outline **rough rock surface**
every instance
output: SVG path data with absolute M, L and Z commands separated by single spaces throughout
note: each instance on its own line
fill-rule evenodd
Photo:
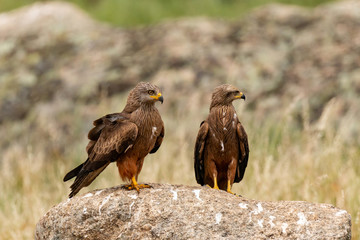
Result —
M 152 184 L 153 188 L 149 189 L 142 189 L 139 194 L 135 191 L 127 191 L 119 186 L 107 189 L 93 191 L 67 200 L 54 207 L 41 218 L 36 227 L 35 239 L 193 239 L 347 239 L 351 239 L 351 224 L 350 215 L 344 210 L 339 209 L 327 204 L 315 204 L 306 202 L 292 201 L 269 202 L 252 200 L 204 187 L 194 187 L 178 185 L 161 184 Z

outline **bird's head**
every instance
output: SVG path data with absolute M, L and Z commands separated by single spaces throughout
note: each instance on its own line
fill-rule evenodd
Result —
M 211 107 L 216 106 L 223 105 L 227 105 L 231 104 L 233 100 L 240 99 L 244 99 L 245 101 L 245 95 L 241 92 L 235 87 L 229 84 L 224 84 L 215 88 L 212 94 L 212 98 Z
M 139 82 L 135 87 L 130 93 L 127 100 L 128 104 L 140 106 L 142 104 L 153 104 L 159 100 L 162 104 L 164 99 L 159 88 L 155 85 L 148 82 Z

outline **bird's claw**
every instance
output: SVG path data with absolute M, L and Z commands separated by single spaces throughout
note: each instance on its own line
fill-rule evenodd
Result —
M 153 187 L 147 184 L 141 184 L 137 186 L 141 189 L 144 188 L 151 188 Z
M 230 190 L 227 190 L 227 192 L 231 194 L 236 195 L 236 193 L 234 193 Z
M 129 185 L 124 185 L 123 188 L 125 188 L 127 190 L 131 190 L 136 189 L 137 192 L 141 191 L 140 190 L 140 189 L 145 188 L 151 188 L 151 186 L 147 184 L 138 184 L 140 185 L 136 184 L 137 185 L 131 184 L 127 184 Z
M 211 186 L 207 184 L 206 187 L 213 189 L 220 190 L 218 187 L 218 186 L 211 187 Z

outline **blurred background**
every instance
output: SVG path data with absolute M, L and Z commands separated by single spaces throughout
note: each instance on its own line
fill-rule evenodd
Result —
M 72 3 L 80 7 L 93 17 L 98 20 L 107 22 L 113 25 L 124 27 L 129 27 L 141 25 L 147 25 L 157 23 L 165 19 L 171 19 L 185 17 L 189 17 L 204 16 L 235 20 L 245 14 L 250 10 L 255 7 L 271 3 L 280 3 L 297 5 L 307 7 L 314 7 L 323 3 L 331 2 L 331 0 L 247 0 L 243 1 L 233 0 L 186 0 L 182 1 L 170 0 L 154 0 L 150 1 L 144 0 L 133 1 L 129 0 L 71 0 L 66 2 Z M 15 9 L 19 7 L 37 2 L 50 2 L 46 0 L 37 1 L 35 0 L 0 0 L 0 12 L 3 12 Z
M 32 239 L 36 222 L 54 205 L 67 199 L 70 183 L 62 183 L 64 174 L 86 159 L 87 132 L 91 129 L 93 120 L 108 113 L 121 111 L 125 105 L 127 94 L 139 81 L 149 81 L 161 86 L 165 101 L 158 108 L 163 118 L 166 130 L 164 142 L 158 152 L 146 158 L 139 182 L 196 185 L 193 167 L 193 150 L 200 123 L 208 115 L 211 93 L 215 86 L 225 83 L 233 84 L 246 94 L 247 100 L 233 102 L 240 120 L 248 133 L 250 148 L 250 158 L 243 182 L 233 185 L 233 191 L 247 198 L 270 201 L 287 200 L 302 200 L 311 202 L 328 203 L 347 210 L 352 215 L 353 239 L 360 238 L 360 200 L 358 196 L 360 187 L 360 126 L 360 2 L 356 0 L 337 1 L 263 0 L 249 1 L 221 0 L 172 1 L 168 0 L 140 1 L 122 0 L 52 1 L 0 0 L 0 162 L 0 239 Z M 110 165 L 91 185 L 80 192 L 122 184 L 115 165 Z

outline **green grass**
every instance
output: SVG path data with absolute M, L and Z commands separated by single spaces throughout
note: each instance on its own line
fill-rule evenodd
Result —
M 245 0 L 243 1 L 229 0 L 144 0 L 72 0 L 70 1 L 81 7 L 96 19 L 110 23 L 114 25 L 129 27 L 132 26 L 145 25 L 157 23 L 166 19 L 171 19 L 183 17 L 205 16 L 228 19 L 236 19 L 242 16 L 250 10 L 261 5 L 277 2 L 278 3 L 291 4 L 309 7 L 314 7 L 332 0 Z M 0 12 L 8 11 L 24 5 L 32 3 L 37 1 L 31 0 L 15 0 L 11 1 L 5 0 L 0 0 Z

